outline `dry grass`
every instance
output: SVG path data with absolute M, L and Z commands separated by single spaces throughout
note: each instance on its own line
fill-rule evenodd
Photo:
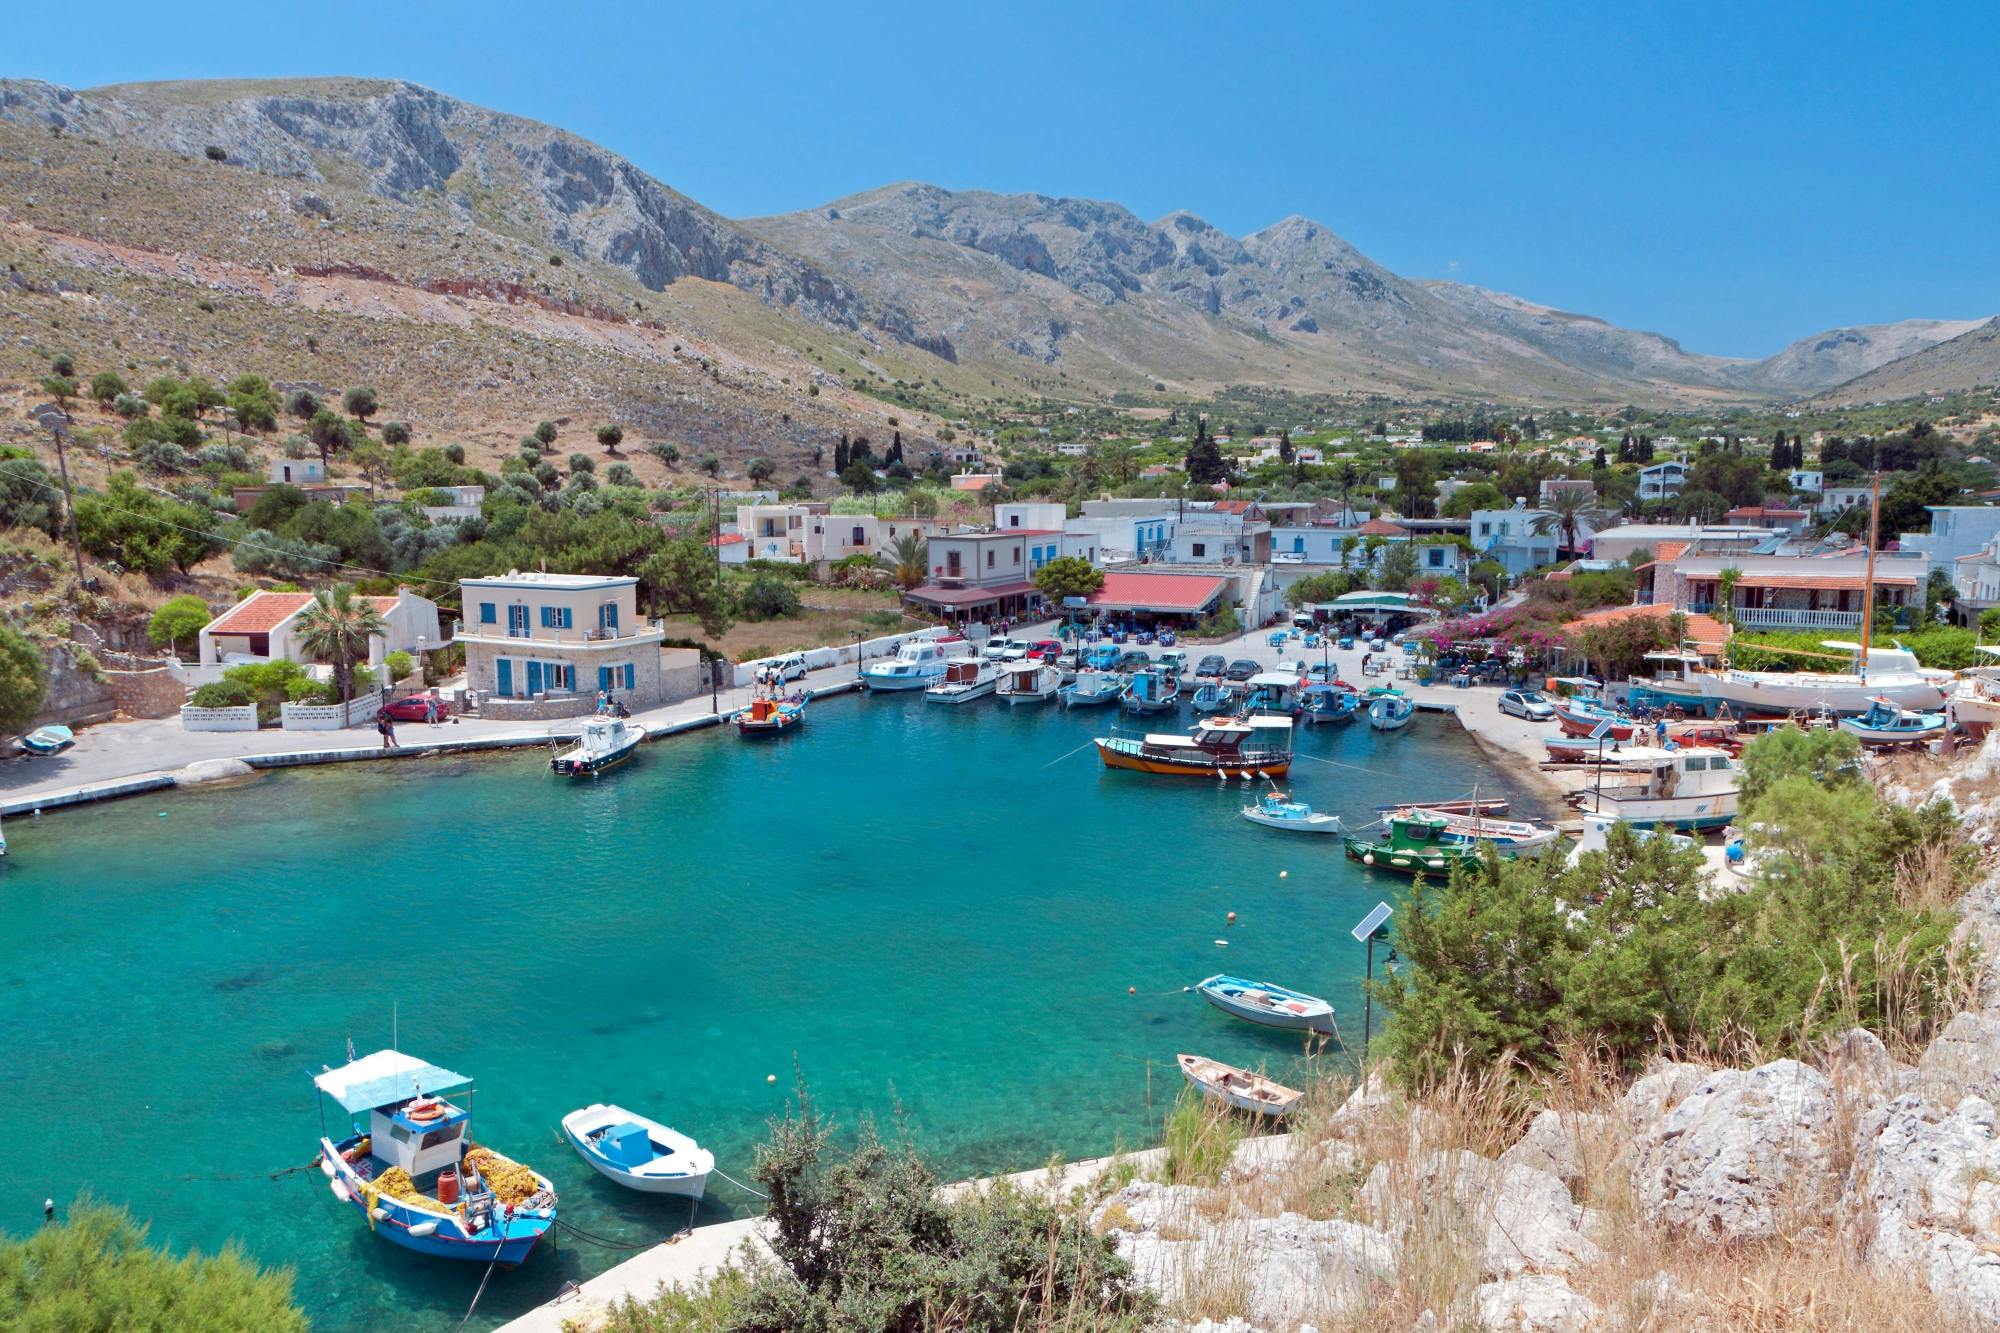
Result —
M 1591 1212 L 1586 1229 L 1602 1256 L 1567 1274 L 1572 1287 L 1596 1303 L 1605 1327 L 1651 1331 L 1697 1329 L 1757 1333 L 1804 1333 L 1808 1330 L 1969 1333 L 1976 1325 L 1942 1307 L 1919 1277 L 1871 1268 L 1861 1259 L 1866 1237 L 1824 1198 L 1799 1199 L 1769 1242 L 1721 1246 L 1650 1225 L 1635 1198 L 1629 1167 L 1635 1136 L 1618 1105 L 1627 1081 L 1594 1050 L 1569 1050 L 1558 1075 L 1527 1085 L 1510 1070 L 1459 1067 L 1436 1093 L 1408 1103 L 1396 1098 L 1365 1114 L 1341 1113 L 1353 1081 L 1331 1074 L 1313 1087 L 1287 1156 L 1259 1171 L 1236 1170 L 1163 1230 L 1180 1237 L 1202 1234 L 1204 1223 L 1231 1216 L 1341 1217 L 1381 1228 L 1394 1238 L 1395 1272 L 1345 1300 L 1331 1294 L 1300 1316 L 1323 1330 L 1406 1330 L 1430 1310 L 1441 1328 L 1471 1327 L 1474 1291 L 1483 1281 L 1479 1241 L 1491 1201 L 1475 1190 L 1454 1190 L 1449 1175 L 1423 1169 L 1431 1155 L 1462 1148 L 1492 1159 L 1513 1143 L 1535 1110 L 1555 1110 L 1577 1144 L 1578 1172 L 1570 1193 Z M 1221 1246 L 1168 1297 L 1175 1313 L 1191 1321 L 1245 1313 L 1254 1256 Z M 1834 1143 L 1844 1145 L 1868 1096 L 1861 1072 L 1836 1061 L 1826 1068 L 1835 1090 Z M 1833 1168 L 1846 1172 L 1845 1149 L 1837 1146 Z

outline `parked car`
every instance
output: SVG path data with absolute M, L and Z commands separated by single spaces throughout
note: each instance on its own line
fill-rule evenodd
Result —
M 1052 638 L 1034 642 L 1028 649 L 1026 655 L 1029 659 L 1047 662 L 1054 662 L 1061 656 L 1064 650 L 1060 642 Z
M 1188 655 L 1184 650 L 1170 649 L 1160 654 L 1157 660 L 1159 666 L 1173 671 L 1178 675 L 1186 675 L 1188 664 Z
M 1084 661 L 1086 666 L 1095 670 L 1110 670 L 1117 666 L 1123 651 L 1113 644 L 1099 644 L 1092 647 L 1085 655 Z
M 1306 663 L 1301 659 L 1284 659 L 1277 662 L 1272 669 L 1278 673 L 1302 676 L 1306 674 L 1307 670 Z
M 1227 669 L 1226 659 L 1221 654 L 1209 654 L 1202 657 L 1198 662 L 1195 673 L 1197 678 L 1214 678 L 1221 677 Z
M 1260 663 L 1249 659 L 1239 659 L 1230 663 L 1225 674 L 1228 680 L 1234 682 L 1245 682 L 1263 669 Z
M 1017 646 L 1017 641 L 1005 636 L 995 635 L 987 640 L 981 650 L 981 656 L 990 661 L 1004 660 L 1009 649 Z
M 779 680 L 787 682 L 808 677 L 809 667 L 804 652 L 794 652 L 770 660 L 765 664 L 768 669 L 776 674 Z
M 1304 630 L 1315 630 L 1318 626 L 1318 622 L 1313 614 L 1305 612 L 1296 612 L 1291 620 L 1294 627 Z
M 426 693 L 408 695 L 388 703 L 383 708 L 393 720 L 401 722 L 425 722 L 429 716 L 428 709 L 434 704 L 438 718 L 449 717 L 451 710 L 451 701 L 433 691 Z
M 1502 693 L 1499 700 L 1499 708 L 1504 713 L 1532 721 L 1545 721 L 1554 718 L 1554 709 L 1538 692 L 1530 690 L 1507 690 Z
M 1137 647 L 1124 651 L 1117 661 L 1115 669 L 1119 671 L 1130 671 L 1151 666 L 1154 662 L 1149 654 Z
M 1329 683 L 1338 674 L 1336 669 L 1323 662 L 1312 664 L 1308 671 L 1307 675 L 1309 683 Z

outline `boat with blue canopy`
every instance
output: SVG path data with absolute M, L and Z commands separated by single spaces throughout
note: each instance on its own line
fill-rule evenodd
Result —
M 1174 672 L 1153 668 L 1143 668 L 1133 673 L 1120 701 L 1126 711 L 1137 714 L 1165 712 L 1177 708 L 1180 695 L 1180 684 Z
M 1836 725 L 1866 746 L 1880 746 L 1927 742 L 1943 735 L 1947 725 L 1946 713 L 1942 712 L 1918 711 L 1901 708 L 1887 698 L 1879 697 L 1871 700 L 1869 710 L 1857 717 L 1842 717 Z
M 1064 708 L 1091 707 L 1112 703 L 1120 697 L 1124 687 L 1122 678 L 1114 672 L 1087 668 L 1079 673 L 1073 681 L 1058 690 L 1057 696 Z
M 1269 827 L 1303 833 L 1340 833 L 1343 827 L 1338 816 L 1315 812 L 1310 804 L 1292 799 L 1285 792 L 1273 790 L 1264 794 L 1256 805 L 1242 807 L 1242 816 L 1249 821 Z
M 557 1192 L 546 1177 L 470 1140 L 470 1078 L 395 1050 L 381 1050 L 312 1076 L 316 1091 L 356 1118 L 345 1137 L 322 1133 L 318 1164 L 335 1199 L 357 1211 L 371 1231 L 399 1246 L 428 1255 L 511 1267 L 524 1261 L 557 1220 Z M 465 1108 L 453 1099 L 467 1093 Z
M 1331 682 L 1313 682 L 1306 685 L 1302 694 L 1304 720 L 1309 724 L 1340 723 L 1352 721 L 1360 709 L 1359 695 L 1343 684 Z

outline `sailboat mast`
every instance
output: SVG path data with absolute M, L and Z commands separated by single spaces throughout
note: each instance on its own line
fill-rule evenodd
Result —
M 1859 674 L 1865 678 L 1870 640 L 1872 636 L 1872 613 L 1874 594 L 1875 553 L 1878 534 L 1880 487 L 1880 480 L 1878 472 L 1872 479 L 1871 504 L 1867 546 L 1862 629 L 1858 662 Z

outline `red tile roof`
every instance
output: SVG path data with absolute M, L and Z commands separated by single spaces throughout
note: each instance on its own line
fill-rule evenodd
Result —
M 1777 508 L 1758 506 L 1739 506 L 1728 511 L 1725 518 L 1803 518 L 1807 516 L 1806 511 L 1786 508 Z
M 314 600 L 309 593 L 284 593 L 259 590 L 207 626 L 210 632 L 237 635 L 269 633 Z
M 1397 524 L 1381 519 L 1371 519 L 1355 529 L 1356 534 L 1364 536 L 1409 536 L 1409 530 Z
M 1255 501 L 1233 500 L 1223 500 L 1215 503 L 1213 507 L 1214 511 L 1238 514 L 1244 514 L 1254 505 Z
M 1670 561 L 1681 555 L 1690 546 L 1690 541 L 1679 541 L 1669 540 L 1657 543 L 1654 552 L 1654 558 L 1656 562 Z
M 1674 614 L 1675 608 L 1671 604 L 1660 603 L 1608 608 L 1584 614 L 1564 625 L 1563 630 L 1572 637 L 1591 627 L 1640 617 L 1663 618 Z M 1685 637 L 1699 647 L 1720 649 L 1730 638 L 1730 629 L 1708 615 L 1687 613 L 1685 617 Z
M 746 541 L 746 535 L 739 533 L 732 534 L 721 534 L 710 539 L 710 545 L 718 547 L 732 545 Z
M 1088 598 L 1091 605 L 1113 609 L 1188 612 L 1198 612 L 1215 600 L 1229 581 L 1224 578 L 1199 575 L 1107 572 L 1103 586 Z

